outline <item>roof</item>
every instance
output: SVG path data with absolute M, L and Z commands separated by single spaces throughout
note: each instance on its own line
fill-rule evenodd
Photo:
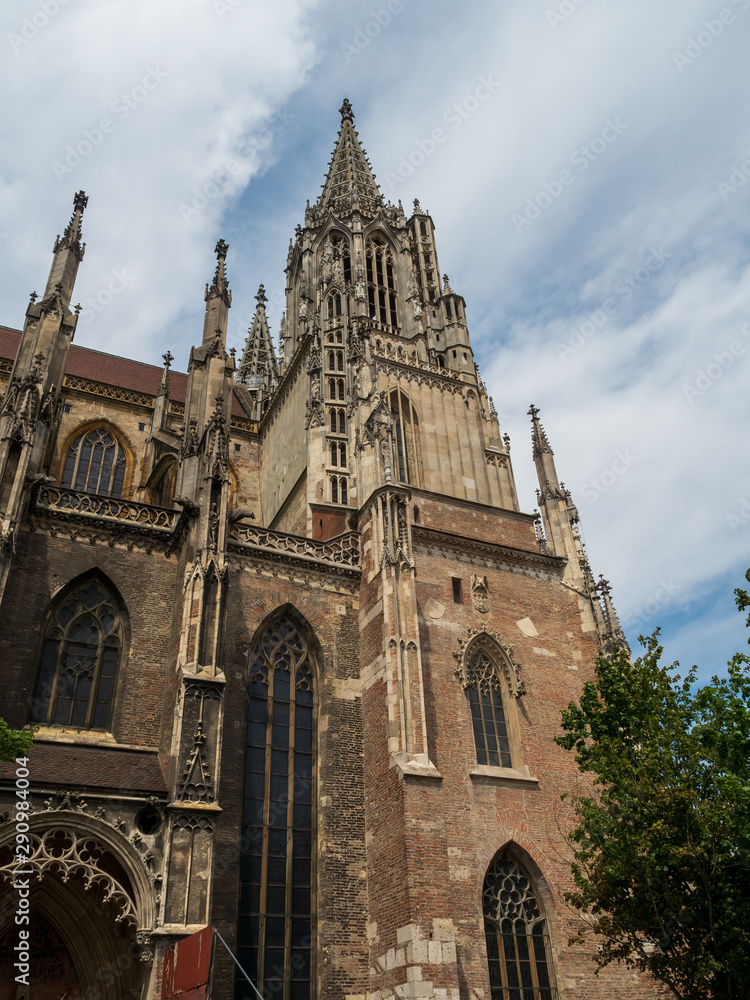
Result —
M 124 793 L 133 792 L 166 793 L 166 783 L 156 752 L 85 746 L 57 743 L 46 743 L 39 741 L 34 744 L 29 754 L 30 789 L 41 786 L 66 786 L 75 789 L 109 789 Z M 0 780 L 14 780 L 16 764 L 0 762 Z
M 163 371 L 160 367 L 75 345 L 70 346 L 65 370 L 66 374 L 144 393 L 155 397 L 158 393 Z M 14 360 L 20 341 L 21 331 L 0 326 L 0 358 Z M 187 374 L 169 370 L 169 396 L 172 401 L 185 404 L 188 378 Z M 234 394 L 232 404 L 232 416 L 247 417 L 245 412 Z

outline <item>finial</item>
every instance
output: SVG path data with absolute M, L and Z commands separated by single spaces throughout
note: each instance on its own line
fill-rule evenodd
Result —
M 263 283 L 260 283 L 258 291 L 255 297 L 259 308 L 261 307 L 265 308 L 267 300 Z
M 88 203 L 88 197 L 83 190 L 76 192 L 74 199 L 74 210 L 83 213 Z
M 82 307 L 80 303 L 78 303 L 74 306 L 74 310 L 76 317 L 79 316 L 82 309 Z
M 597 585 L 597 590 L 604 596 L 610 597 L 611 593 L 611 586 L 608 580 L 606 580 L 602 574 L 600 574 L 599 581 Z
M 227 253 L 229 246 L 223 239 L 219 239 L 215 247 L 215 252 L 219 260 L 226 259 Z
M 38 296 L 35 290 L 30 295 L 30 302 L 33 304 L 37 300 Z
M 447 274 L 443 274 L 444 292 L 452 294 L 453 291 L 450 285 L 449 279 Z
M 352 106 L 348 98 L 344 98 L 343 104 L 339 110 L 342 118 L 342 126 L 347 121 L 353 123 L 354 117 Z
M 34 357 L 34 361 L 38 364 L 36 365 L 40 367 L 45 358 L 45 355 L 40 351 Z
M 414 213 L 419 213 L 421 212 L 421 208 L 420 204 L 419 199 L 415 198 L 413 203 L 414 209 Z
M 229 351 L 230 356 L 234 361 L 236 354 L 236 349 L 235 347 L 231 347 Z
M 539 408 L 532 404 L 531 405 L 528 414 L 533 418 L 531 419 L 536 419 L 540 412 Z
M 174 358 L 169 349 L 162 357 L 164 361 L 164 365 L 166 369 L 169 369 Z

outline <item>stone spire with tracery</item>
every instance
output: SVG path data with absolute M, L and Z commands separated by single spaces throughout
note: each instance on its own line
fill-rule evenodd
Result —
M 257 307 L 247 338 L 237 373 L 237 380 L 247 382 L 249 388 L 258 388 L 264 380 L 269 384 L 278 377 L 278 367 L 267 318 L 266 309 L 267 297 L 262 283 L 256 295 Z
M 341 108 L 341 126 L 322 192 L 316 204 L 317 209 L 331 208 L 337 215 L 347 214 L 355 209 L 365 215 L 374 216 L 384 205 L 384 200 L 377 184 L 367 156 L 360 143 L 354 125 L 354 115 L 350 101 L 345 98 Z

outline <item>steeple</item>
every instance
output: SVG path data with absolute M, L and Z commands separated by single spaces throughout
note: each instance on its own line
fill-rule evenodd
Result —
M 358 210 L 369 216 L 374 216 L 384 203 L 368 159 L 360 143 L 354 127 L 354 114 L 350 101 L 345 98 L 340 110 L 341 126 L 322 192 L 316 204 L 317 209 L 329 208 L 339 215 Z
M 269 328 L 265 306 L 267 301 L 264 285 L 261 284 L 256 295 L 257 307 L 252 323 L 250 327 L 237 374 L 238 380 L 246 381 L 250 388 L 257 388 L 265 378 L 269 384 L 278 377 L 277 362 Z
M 219 335 L 222 347 L 226 341 L 228 314 L 232 299 L 226 275 L 225 263 L 229 245 L 221 238 L 216 245 L 217 264 L 215 274 L 211 286 L 206 286 L 205 298 L 206 304 L 206 311 L 204 323 L 203 340 L 204 345 L 211 342 Z
M 88 202 L 88 198 L 83 191 L 78 191 L 74 198 L 74 211 L 62 237 L 58 235 L 53 246 L 54 256 L 42 301 L 42 306 L 56 293 L 60 294 L 65 306 L 69 306 L 78 267 L 85 253 L 85 244 L 81 242 L 82 232 L 82 216 Z

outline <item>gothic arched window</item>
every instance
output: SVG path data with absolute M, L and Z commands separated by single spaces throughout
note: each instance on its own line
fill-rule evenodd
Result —
M 502 694 L 502 681 L 493 661 L 484 649 L 478 649 L 468 656 L 464 683 L 470 706 L 478 764 L 512 768 L 509 732 Z
M 262 993 L 280 1000 L 310 1000 L 313 951 L 315 794 L 315 704 L 312 662 L 306 641 L 291 620 L 286 617 L 265 628 L 251 656 L 248 713 L 237 948 L 239 962 Z M 238 974 L 236 981 L 236 997 L 245 997 L 246 980 Z
M 122 497 L 126 468 L 126 460 L 124 452 L 118 440 L 104 427 L 96 427 L 78 437 L 69 448 L 65 461 L 61 482 L 62 486 L 84 492 L 101 494 L 114 497 Z
M 383 325 L 396 328 L 398 326 L 396 300 L 396 290 L 394 264 L 391 251 L 382 240 L 375 238 L 368 242 L 366 253 L 366 265 L 370 319 Z
M 35 692 L 31 721 L 35 723 L 69 726 L 82 729 L 109 729 L 117 672 L 122 650 L 122 623 L 117 601 L 101 582 L 89 579 L 81 584 L 56 604 L 51 613 L 44 635 L 40 667 Z
M 409 400 L 403 393 L 396 391 L 391 394 L 391 414 L 393 419 L 395 476 L 398 481 L 418 485 L 419 481 L 418 463 L 419 451 L 419 423 L 416 412 Z
M 554 982 L 546 922 L 528 875 L 511 855 L 504 851 L 499 854 L 492 863 L 485 878 L 483 892 L 483 910 L 491 992 L 491 1000 L 557 1000 L 558 994 Z

